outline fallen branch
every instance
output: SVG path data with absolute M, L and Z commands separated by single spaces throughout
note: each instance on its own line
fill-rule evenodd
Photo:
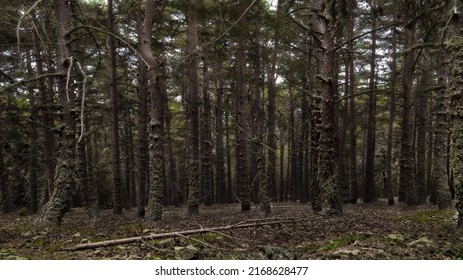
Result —
M 168 238 L 181 236 L 185 236 L 205 233 L 225 231 L 234 229 L 238 229 L 259 226 L 272 225 L 292 223 L 299 223 L 305 220 L 296 220 L 293 219 L 289 220 L 272 221 L 264 222 L 242 223 L 219 227 L 208 228 L 204 228 L 192 230 L 180 231 L 147 235 L 141 236 L 118 239 L 89 243 L 79 244 L 66 250 L 73 251 L 91 249 L 102 247 L 106 247 L 110 246 L 126 244 L 138 242 L 143 242 L 151 240 Z

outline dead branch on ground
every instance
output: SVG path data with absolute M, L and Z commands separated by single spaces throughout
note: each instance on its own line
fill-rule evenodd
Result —
M 181 231 L 162 233 L 140 236 L 118 239 L 109 240 L 98 242 L 79 244 L 67 249 L 67 250 L 72 251 L 91 249 L 102 247 L 106 247 L 110 246 L 126 244 L 138 242 L 145 242 L 151 240 L 169 238 L 181 236 L 186 236 L 190 235 L 224 231 L 231 231 L 234 229 L 240 229 L 259 226 L 260 227 L 270 225 L 277 225 L 293 223 L 299 223 L 305 221 L 300 219 L 297 220 L 293 219 L 288 220 L 268 221 L 260 222 L 256 219 L 253 223 L 245 222 L 246 223 L 241 222 L 233 225 L 221 226 L 222 227 L 202 228 L 198 229 Z

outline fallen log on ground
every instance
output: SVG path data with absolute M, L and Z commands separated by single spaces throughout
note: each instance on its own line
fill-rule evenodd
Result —
M 181 235 L 185 236 L 204 233 L 225 231 L 229 230 L 246 228 L 270 225 L 286 224 L 291 223 L 295 223 L 302 222 L 308 219 L 301 219 L 297 220 L 291 219 L 290 220 L 268 221 L 261 222 L 257 221 L 253 222 L 246 221 L 231 225 L 216 227 L 208 228 L 204 228 L 189 230 L 172 232 L 153 234 L 126 238 L 109 240 L 97 242 L 79 244 L 67 249 L 67 250 L 72 251 L 91 249 L 102 247 L 106 247 L 110 246 L 127 244 L 131 243 L 147 241 L 158 239 L 177 237 Z

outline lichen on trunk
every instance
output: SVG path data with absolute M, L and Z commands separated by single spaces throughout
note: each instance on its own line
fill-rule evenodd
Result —
M 450 84 L 449 91 L 450 105 L 451 127 L 450 131 L 451 135 L 451 151 L 452 167 L 454 172 L 455 202 L 458 213 L 458 221 L 457 225 L 459 228 L 463 228 L 463 37 L 457 32 L 448 43 L 447 46 L 450 56 L 450 63 L 449 80 Z

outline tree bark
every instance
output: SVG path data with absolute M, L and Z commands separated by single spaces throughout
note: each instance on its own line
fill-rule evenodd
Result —
M 366 151 L 365 172 L 363 202 L 366 203 L 371 203 L 375 198 L 375 161 L 376 139 L 376 69 L 376 32 L 371 32 L 371 49 L 370 66 L 369 89 L 368 105 L 367 106 L 368 110 L 367 133 Z M 374 30 L 376 26 L 376 7 L 371 7 L 372 29 Z
M 137 160 L 138 164 L 137 205 L 137 217 L 145 217 L 146 193 L 146 187 L 148 180 L 149 165 L 148 144 L 148 107 L 149 103 L 148 96 L 148 78 L 147 67 L 141 57 L 138 61 L 139 64 L 138 75 L 138 120 L 138 156 Z M 139 24 L 138 31 L 138 48 L 141 49 L 143 43 L 142 39 L 143 25 L 143 20 L 141 4 L 142 1 L 139 1 L 139 9 L 138 20 Z
M 392 165 L 393 159 L 392 155 L 393 143 L 393 133 L 394 121 L 396 113 L 396 95 L 397 73 L 397 32 L 394 28 L 392 36 L 393 36 L 392 49 L 391 77 L 390 101 L 388 132 L 387 140 L 386 163 L 386 177 L 385 186 L 387 194 L 388 203 L 389 207 L 395 204 L 394 197 L 394 188 L 392 172 Z
M 111 136 L 112 144 L 111 142 L 112 154 L 113 190 L 113 214 L 122 214 L 122 188 L 120 148 L 119 121 L 118 97 L 117 86 L 117 71 L 115 41 L 114 36 L 109 36 L 108 39 L 110 70 L 110 81 L 109 90 L 111 109 Z M 108 25 L 110 32 L 114 33 L 115 29 L 115 22 L 113 8 L 113 0 L 108 0 Z
M 188 10 L 188 66 L 189 90 L 188 119 L 188 129 L 189 133 L 188 140 L 189 157 L 188 200 L 188 215 L 195 215 L 199 214 L 199 206 L 201 199 L 200 176 L 199 142 L 199 117 L 198 94 L 199 90 L 198 73 L 198 56 L 197 52 L 198 42 L 197 11 L 198 5 L 197 0 L 190 0 Z
M 40 79 L 37 86 L 39 93 L 40 119 L 43 125 L 42 129 L 43 139 L 43 161 L 45 172 L 45 188 L 43 189 L 44 197 L 48 201 L 53 193 L 54 187 L 54 136 L 51 130 L 53 123 L 52 106 L 53 108 L 53 96 L 52 91 L 47 91 L 45 84 L 45 79 Z M 36 68 L 37 75 L 42 76 L 44 73 L 44 62 L 40 50 L 39 39 L 36 33 L 33 31 L 33 52 Z
M 55 176 L 55 189 L 50 199 L 43 207 L 37 219 L 37 222 L 52 223 L 57 225 L 61 224 L 63 218 L 70 206 L 71 201 L 72 192 L 76 185 L 74 176 L 75 166 L 75 115 L 73 111 L 74 100 L 75 98 L 73 90 L 69 85 L 67 81 L 67 74 L 71 69 L 72 63 L 71 50 L 69 44 L 71 13 L 70 6 L 68 2 L 64 0 L 57 0 L 55 3 L 55 10 L 57 22 L 57 29 L 58 39 L 57 43 L 58 51 L 58 61 L 59 71 L 63 74 L 59 78 L 59 97 L 62 114 L 60 137 L 60 141 Z
M 225 175 L 225 160 L 224 137 L 224 127 L 223 123 L 224 113 L 223 107 L 224 89 L 224 85 L 223 78 L 219 77 L 217 89 L 217 95 L 215 116 L 216 120 L 216 186 L 218 202 L 220 203 L 224 203 L 228 202 L 227 195 L 227 183 Z
M 149 88 L 151 99 L 151 116 L 149 126 L 149 179 L 148 210 L 147 218 L 154 221 L 162 220 L 162 211 L 164 178 L 163 159 L 162 110 L 162 97 L 157 78 L 158 72 L 158 62 L 151 49 L 152 43 L 152 29 L 154 20 L 154 16 L 156 8 L 156 0 L 147 0 L 146 3 L 144 18 L 142 26 L 140 52 L 144 61 L 148 66 Z
M 5 141 L 4 136 L 3 125 L 0 125 L 0 210 L 3 214 L 8 212 L 7 193 L 8 195 L 7 189 L 6 174 L 5 170 L 4 157 L 4 149 Z M 3 122 L 3 100 L 0 100 L 0 124 L 4 123 Z
M 248 93 L 246 87 L 245 75 L 246 63 L 245 42 L 241 41 L 238 44 L 238 48 L 236 56 L 237 88 L 236 100 L 237 108 L 236 116 L 237 120 L 236 135 L 236 147 L 237 163 L 236 167 L 237 185 L 237 193 L 241 206 L 241 212 L 250 211 L 251 206 L 250 203 L 250 186 L 248 170 L 248 127 L 249 105 Z
M 29 132 L 30 143 L 29 144 L 29 158 L 28 162 L 29 172 L 29 209 L 32 213 L 36 213 L 38 210 L 38 159 L 37 161 L 38 149 L 37 145 L 38 133 L 37 128 L 35 124 L 31 124 Z M 36 98 L 33 86 L 28 87 L 30 107 L 29 111 L 30 115 L 30 119 L 34 120 L 38 120 L 38 110 L 36 102 Z M 29 76 L 33 76 L 32 63 L 32 55 L 27 54 L 27 71 Z
M 425 204 L 427 195 L 426 190 L 426 129 L 427 131 L 426 117 L 428 93 L 427 89 L 430 76 L 430 55 L 428 50 L 424 49 L 422 52 L 423 64 L 422 66 L 420 82 L 418 86 L 415 104 L 416 104 L 416 128 L 417 132 L 416 139 L 416 183 L 418 204 Z
M 463 15 L 461 11 L 462 6 L 460 1 L 454 0 L 452 4 L 451 11 L 452 15 L 450 29 L 450 38 L 446 45 L 450 60 L 449 79 L 449 90 L 451 126 L 450 132 L 451 138 L 451 151 L 450 155 L 453 172 L 453 178 L 455 190 L 455 203 L 458 213 L 457 228 L 463 228 L 463 142 L 463 65 L 463 34 L 462 30 L 463 22 Z
M 443 63 L 438 63 L 437 70 L 437 85 L 443 87 L 436 92 L 435 125 L 434 159 L 434 172 L 436 195 L 436 201 L 439 209 L 444 209 L 450 207 L 452 202 L 450 191 L 447 164 L 448 157 L 447 152 L 447 145 L 449 136 L 448 132 L 449 128 L 448 117 L 449 107 L 446 87 L 447 81 L 447 72 Z M 445 61 L 444 55 L 442 52 L 439 56 L 439 61 Z
M 404 53 L 404 60 L 402 70 L 402 75 L 403 97 L 404 102 L 402 124 L 402 137 L 401 142 L 400 165 L 399 201 L 406 201 L 409 206 L 418 204 L 415 180 L 415 153 L 413 147 L 413 108 L 412 93 L 413 75 L 414 51 Z M 405 44 L 404 48 L 407 49 L 414 44 L 415 27 L 409 24 L 405 29 Z
M 321 120 L 319 146 L 319 165 L 318 176 L 321 192 L 322 213 L 326 215 L 342 215 L 342 200 L 340 199 L 337 181 L 337 166 L 339 142 L 338 136 L 337 115 L 337 110 L 335 100 L 336 91 L 335 86 L 336 81 L 335 72 L 335 51 L 333 29 L 335 18 L 332 12 L 332 6 L 336 3 L 332 1 L 324 1 L 324 4 L 315 7 L 323 7 L 324 18 L 320 18 L 321 43 L 322 49 L 321 60 L 322 62 L 321 73 L 318 77 L 321 83 L 321 100 L 320 104 L 321 116 Z
M 213 175 L 212 156 L 212 148 L 211 125 L 211 104 L 209 93 L 209 73 L 208 75 L 209 68 L 208 63 L 205 59 L 203 62 L 203 77 L 202 100 L 202 107 L 201 130 L 201 179 L 202 187 L 204 195 L 204 201 L 205 205 L 211 205 L 215 202 L 213 185 L 214 181 Z
M 279 31 L 280 26 L 277 24 L 275 27 L 274 44 L 271 56 L 271 61 L 268 71 L 268 119 L 267 128 L 268 132 L 267 137 L 267 142 L 268 166 L 267 170 L 269 194 L 271 200 L 275 200 L 277 196 L 276 183 L 276 112 L 276 96 L 277 92 L 276 83 L 276 67 L 279 48 L 279 42 L 280 38 Z M 277 19 L 277 23 L 281 15 L 281 1 L 278 0 L 276 13 Z

